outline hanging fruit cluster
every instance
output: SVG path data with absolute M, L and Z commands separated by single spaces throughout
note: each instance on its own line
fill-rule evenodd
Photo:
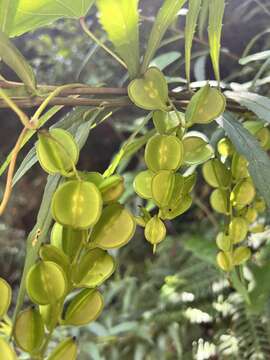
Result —
M 97 288 L 115 271 L 115 259 L 108 253 L 108 249 L 121 247 L 131 239 L 134 233 L 136 223 L 130 212 L 117 202 L 124 190 L 124 185 L 122 176 L 115 175 L 105 178 L 97 172 L 80 172 L 76 169 L 79 153 L 77 145 L 71 134 L 61 129 L 54 129 L 49 132 L 41 130 L 37 146 L 37 153 L 39 161 L 44 170 L 50 174 L 61 174 L 64 179 L 54 194 L 51 205 L 51 212 L 55 222 L 51 232 L 51 243 L 40 246 L 39 255 L 39 261 L 32 266 L 27 274 L 26 287 L 28 295 L 32 302 L 37 305 L 22 311 L 18 316 L 14 325 L 13 334 L 17 344 L 21 349 L 34 356 L 41 353 L 44 345 L 46 332 L 52 332 L 56 326 L 65 325 L 79 326 L 87 324 L 97 318 L 103 309 L 103 297 Z M 67 339 L 56 348 L 48 359 L 61 359 L 56 355 L 64 352 L 69 359 L 76 359 L 76 344 L 73 339 Z
M 220 250 L 217 256 L 217 262 L 220 268 L 225 271 L 232 271 L 235 266 L 245 263 L 251 257 L 251 251 L 248 246 L 247 239 L 248 233 L 264 232 L 264 224 L 256 222 L 259 213 L 264 213 L 266 206 L 264 200 L 257 194 L 252 180 L 249 173 L 247 160 L 235 150 L 229 139 L 224 136 L 217 144 L 218 158 L 212 159 L 204 164 L 202 170 L 205 181 L 214 189 L 210 197 L 210 202 L 213 209 L 218 213 L 224 214 L 226 218 L 224 229 L 218 233 L 216 240 L 217 245 Z M 270 132 L 258 121 L 246 121 L 243 125 L 256 136 L 262 147 L 267 150 L 270 148 Z

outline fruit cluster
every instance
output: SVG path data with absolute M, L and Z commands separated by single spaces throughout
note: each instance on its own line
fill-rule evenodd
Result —
M 250 248 L 247 245 L 247 239 L 248 233 L 260 232 L 264 230 L 263 224 L 257 223 L 258 214 L 264 212 L 266 207 L 264 200 L 257 194 L 252 180 L 249 173 L 247 160 L 235 150 L 229 139 L 225 137 L 217 143 L 218 158 L 212 159 L 206 162 L 203 166 L 202 170 L 205 181 L 214 189 L 211 194 L 210 201 L 212 208 L 218 213 L 224 214 L 227 217 L 223 231 L 218 233 L 216 240 L 217 245 L 220 250 L 217 256 L 217 262 L 220 268 L 225 271 L 232 271 L 235 266 L 243 264 L 250 258 L 251 254 Z M 270 133 L 268 129 L 263 127 L 259 121 L 249 121 L 243 124 L 250 131 L 254 131 L 253 134 L 257 137 L 261 144 L 265 149 L 269 149 L 269 145 Z

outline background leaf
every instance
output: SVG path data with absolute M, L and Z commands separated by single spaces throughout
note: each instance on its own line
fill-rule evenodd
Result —
M 73 18 L 77 19 L 86 15 L 89 10 L 94 3 L 95 0 L 38 0 L 20 0 L 12 28 L 11 36 L 17 36 L 29 31 L 36 29 L 40 27 L 45 26 L 61 18 Z M 12 10 L 16 3 L 16 2 L 11 0 L 12 4 Z
M 230 91 L 226 91 L 225 96 L 237 102 L 241 105 L 245 107 L 249 110 L 256 114 L 260 119 L 268 123 L 270 123 L 270 101 L 267 97 L 263 96 L 253 93 L 244 91 L 234 92 Z
M 255 185 L 261 195 L 265 200 L 267 204 L 268 208 L 270 208 L 270 160 L 268 156 L 265 152 L 260 146 L 258 142 L 242 125 L 229 113 L 225 113 L 223 117 L 218 119 L 217 121 L 223 128 L 230 139 L 234 145 L 237 151 L 247 159 L 249 163 L 248 168 Z
M 31 67 L 23 56 L 17 48 L 11 42 L 6 34 L 0 31 L 0 57 L 17 75 L 23 82 L 27 87 L 33 91 L 35 91 L 36 83 L 35 76 L 33 71 Z
M 189 8 L 188 13 L 186 17 L 185 34 L 185 65 L 186 77 L 189 84 L 190 82 L 190 71 L 191 53 L 192 43 L 197 23 L 199 12 L 200 12 L 201 0 L 190 0 L 189 3 Z
M 137 77 L 139 70 L 139 41 L 138 22 L 139 18 L 138 11 L 138 0 L 98 0 L 97 5 L 100 12 L 100 22 L 107 33 L 116 50 L 119 55 L 126 63 L 131 78 Z
M 223 0 L 210 0 L 209 5 L 209 18 L 208 33 L 210 50 L 210 54 L 216 79 L 220 84 L 220 72 L 219 67 L 220 53 L 220 49 L 221 35 L 223 15 L 224 15 L 225 1 Z
M 165 33 L 177 16 L 178 13 L 186 1 L 187 0 L 165 0 L 157 15 L 149 37 L 147 47 L 142 66 L 142 74 L 147 70 L 148 66 L 160 44 L 161 41 Z
M 17 9 L 19 1 L 20 0 L 0 0 L 0 30 L 8 35 L 11 31 L 14 19 Z

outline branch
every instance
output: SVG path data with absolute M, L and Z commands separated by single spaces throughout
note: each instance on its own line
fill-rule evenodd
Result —
M 75 106 L 92 106 L 119 107 L 135 106 L 129 99 L 127 95 L 127 88 L 93 87 L 83 84 L 78 84 L 73 88 L 66 88 L 61 91 L 61 96 L 55 97 L 50 101 L 50 105 Z M 44 96 L 37 96 L 33 97 L 25 95 L 27 96 L 15 97 L 11 97 L 12 101 L 21 108 L 32 108 L 40 105 L 44 100 Z M 192 93 L 185 91 L 177 93 L 171 90 L 169 94 L 172 101 L 177 108 L 185 109 L 192 96 Z M 227 110 L 240 113 L 245 113 L 249 111 L 232 100 L 227 99 Z M 9 82 L 0 80 L 0 88 L 9 89 L 24 89 L 25 87 L 23 83 Z M 41 93 L 47 94 L 56 90 L 60 86 L 46 85 L 38 85 L 38 91 Z M 71 98 L 71 95 L 96 95 L 100 98 L 87 98 L 83 97 Z M 0 108 L 8 108 L 7 104 L 2 100 L 0 100 Z M 102 98 L 103 95 L 107 97 Z

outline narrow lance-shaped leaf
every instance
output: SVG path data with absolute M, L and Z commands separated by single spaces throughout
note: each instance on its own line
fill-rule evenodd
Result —
M 248 165 L 249 171 L 255 185 L 260 193 L 264 198 L 266 202 L 268 207 L 270 208 L 270 185 L 269 181 L 270 175 L 270 160 L 268 156 L 260 146 L 257 140 L 250 134 L 248 130 L 243 127 L 232 115 L 226 113 L 223 117 L 218 119 L 217 121 L 223 128 L 235 147 L 237 151 L 247 159 L 249 164 Z
M 225 4 L 225 0 L 210 0 L 209 5 L 209 20 L 208 33 L 210 50 L 210 54 L 216 79 L 220 84 L 220 73 L 219 69 L 220 51 L 221 34 L 222 28 L 222 23 L 224 12 Z
M 178 13 L 186 1 L 187 0 L 165 0 L 157 15 L 149 37 L 147 47 L 142 66 L 141 71 L 143 74 L 147 70 L 148 66 L 160 44 L 161 41 L 165 33 L 177 16 Z
M 211 0 L 203 0 L 202 3 L 202 7 L 199 15 L 198 26 L 199 38 L 202 39 L 203 39 L 205 28 L 207 23 L 209 8 L 209 1 Z
M 188 13 L 186 17 L 185 34 L 185 65 L 186 77 L 189 84 L 190 82 L 190 69 L 191 55 L 192 43 L 197 23 L 199 12 L 200 12 L 201 0 L 190 0 L 189 3 L 189 8 Z
M 20 0 L 0 0 L 0 30 L 8 35 L 10 33 L 13 23 L 14 19 L 17 9 L 19 1 Z
M 12 43 L 9 39 L 7 35 L 0 31 L 0 58 L 14 71 L 27 87 L 33 91 L 35 91 L 36 83 L 34 72 L 26 60 L 16 47 Z
M 245 107 L 249 110 L 256 114 L 259 118 L 265 122 L 270 123 L 270 99 L 264 96 L 259 95 L 254 93 L 243 91 L 238 92 L 226 91 L 225 96 L 237 102 L 241 105 Z
M 138 11 L 138 0 L 98 0 L 97 4 L 100 14 L 100 22 L 107 33 L 116 50 L 116 51 L 126 64 L 131 78 L 138 76 L 139 66 L 139 41 L 138 22 L 139 18 Z
M 86 15 L 91 7 L 94 3 L 94 0 L 63 0 L 59 1 L 45 0 L 34 1 L 24 0 L 20 0 L 19 4 L 12 27 L 11 32 L 11 36 L 17 36 L 29 31 L 36 29 L 40 27 L 45 26 L 61 18 L 73 18 L 78 19 Z M 16 1 L 10 0 L 12 3 Z

